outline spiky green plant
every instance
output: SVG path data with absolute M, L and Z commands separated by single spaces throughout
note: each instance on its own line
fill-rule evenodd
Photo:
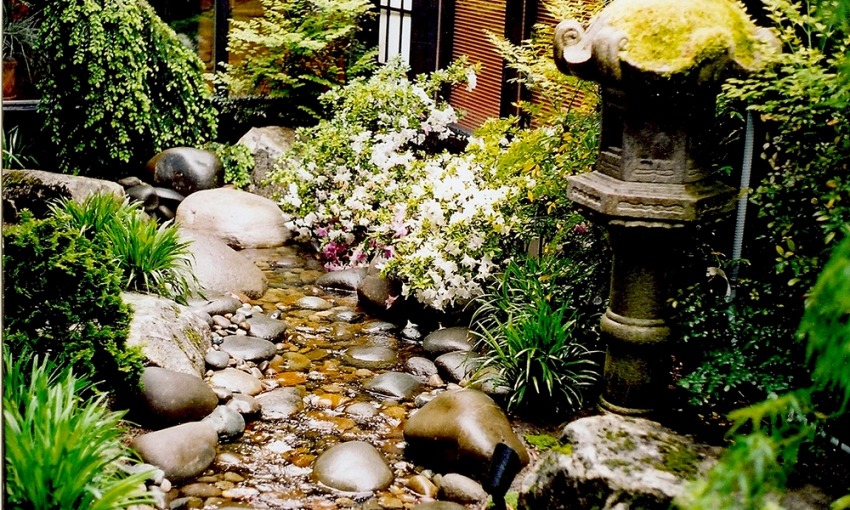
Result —
M 75 376 L 68 368 L 60 370 L 47 359 L 41 361 L 24 356 L 13 359 L 7 350 L 4 355 L 3 401 L 5 480 L 5 503 L 13 508 L 102 510 L 126 508 L 132 505 L 153 503 L 153 497 L 143 489 L 149 471 L 127 475 L 120 466 L 135 461 L 121 441 L 123 412 L 108 411 L 105 394 L 81 400 L 80 394 L 92 389 L 87 379 Z
M 192 291 L 191 255 L 188 248 L 191 242 L 181 239 L 178 228 L 170 221 L 158 226 L 154 220 L 140 213 L 131 215 L 124 222 L 114 222 L 106 225 L 105 232 L 112 244 L 112 249 L 123 272 L 127 288 L 144 292 L 152 292 L 164 296 L 173 298 L 179 302 L 185 302 Z
M 122 271 L 125 288 L 143 292 L 150 292 L 174 299 L 184 303 L 197 285 L 191 269 L 191 254 L 188 248 L 191 242 L 182 240 L 176 227 L 171 221 L 158 226 L 155 220 L 145 215 L 137 205 L 111 194 L 92 194 L 77 204 L 68 198 L 50 206 L 54 215 L 72 230 L 79 230 L 106 248 Z

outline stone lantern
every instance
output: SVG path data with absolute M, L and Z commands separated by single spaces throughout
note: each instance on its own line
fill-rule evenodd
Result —
M 555 32 L 555 59 L 560 71 L 598 82 L 602 91 L 602 121 L 599 158 L 594 172 L 569 178 L 569 198 L 607 226 L 613 257 L 609 307 L 601 319 L 601 332 L 607 347 L 604 371 L 605 385 L 601 408 L 626 415 L 645 415 L 660 406 L 670 374 L 668 343 L 671 334 L 666 317 L 669 270 L 680 266 L 679 256 L 684 229 L 695 222 L 727 213 L 733 208 L 736 190 L 713 181 L 707 173 L 712 144 L 710 131 L 714 118 L 716 96 L 723 77 L 757 68 L 773 47 L 770 33 L 753 25 L 743 10 L 732 0 L 613 0 L 586 28 L 574 20 L 561 22 Z

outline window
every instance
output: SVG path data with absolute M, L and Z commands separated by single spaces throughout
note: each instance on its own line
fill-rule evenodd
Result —
M 410 63 L 411 45 L 412 9 L 413 0 L 379 0 L 380 11 L 379 26 L 379 54 L 378 61 L 384 64 L 399 54 L 405 63 Z

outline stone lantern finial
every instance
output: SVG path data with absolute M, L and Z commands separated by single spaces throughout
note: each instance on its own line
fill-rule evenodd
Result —
M 615 82 L 629 83 L 671 81 L 681 85 L 699 86 L 718 82 L 726 75 L 752 71 L 761 67 L 779 43 L 769 30 L 754 25 L 740 4 L 729 0 L 616 0 L 595 17 L 586 29 L 574 20 L 563 21 L 556 27 L 554 44 L 556 64 L 561 71 L 606 85 Z

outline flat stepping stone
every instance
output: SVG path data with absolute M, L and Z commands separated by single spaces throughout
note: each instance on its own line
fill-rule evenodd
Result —
M 275 342 L 282 339 L 288 328 L 288 324 L 281 320 L 271 318 L 261 314 L 256 314 L 246 320 L 250 327 L 250 336 L 261 338 L 273 342 Z
M 348 323 L 354 323 L 359 321 L 363 319 L 364 314 L 348 308 L 344 308 L 334 312 L 334 313 L 330 318 L 334 321 Z
M 437 330 L 426 336 L 423 342 L 423 347 L 428 354 L 439 355 L 454 351 L 470 351 L 474 348 L 474 343 L 467 327 L 451 327 Z
M 322 275 L 316 279 L 315 284 L 320 287 L 325 289 L 346 291 L 351 292 L 355 292 L 359 284 L 367 275 L 368 269 L 364 267 L 353 268 L 329 272 Z
M 215 429 L 209 422 L 191 422 L 138 436 L 132 440 L 130 446 L 139 453 L 144 462 L 154 465 L 163 470 L 168 480 L 177 481 L 195 477 L 201 474 L 215 459 L 218 442 L 218 435 Z
M 377 369 L 390 367 L 398 362 L 398 355 L 396 350 L 383 346 L 376 346 L 358 346 L 347 349 L 343 354 L 343 361 L 347 364 L 354 367 L 359 368 Z
M 362 441 L 352 441 L 333 446 L 321 454 L 315 462 L 312 475 L 315 480 L 329 487 L 346 492 L 368 492 L 385 489 L 390 486 L 394 477 L 384 458 L 376 448 L 370 444 Z
M 253 361 L 270 359 L 276 354 L 276 347 L 272 342 L 259 338 L 244 336 L 231 335 L 225 337 L 220 346 L 221 350 L 236 358 L 242 359 L 248 361 Z
M 214 411 L 203 420 L 213 425 L 221 441 L 229 441 L 235 439 L 243 433 L 246 425 L 244 417 L 236 410 L 227 406 L 221 405 L 216 407 Z
M 453 382 L 459 382 L 466 379 L 475 372 L 475 367 L 478 363 L 474 357 L 470 357 L 470 353 L 462 351 L 455 351 L 439 355 L 434 361 L 439 373 L 446 381 Z
M 146 424 L 159 428 L 180 423 L 200 420 L 209 414 L 216 408 L 219 399 L 203 379 L 197 376 L 156 367 L 146 367 L 143 372 L 141 378 L 142 391 L 137 406 L 133 406 L 136 418 Z
M 240 393 L 253 396 L 259 394 L 263 389 L 261 381 L 252 375 L 240 370 L 233 368 L 227 368 L 223 370 L 214 372 L 210 379 L 210 386 L 223 388 L 235 393 Z
M 421 386 L 419 379 L 412 375 L 406 373 L 396 372 L 388 372 L 375 376 L 364 384 L 364 388 L 371 392 L 393 398 L 404 399 L 410 399 Z
M 269 365 L 269 367 L 278 372 L 297 372 L 309 370 L 311 366 L 312 362 L 308 357 L 303 354 L 294 352 L 285 352 L 280 355 L 273 358 Z
M 263 419 L 268 420 L 289 418 L 303 408 L 303 395 L 301 391 L 295 388 L 288 387 L 286 388 L 279 388 L 263 394 L 257 397 L 256 399 L 260 406 L 260 412 Z
M 325 299 L 315 296 L 304 296 L 296 301 L 294 305 L 296 308 L 308 310 L 321 311 L 332 309 L 333 305 Z
M 371 321 L 364 324 L 361 328 L 362 333 L 370 335 L 388 335 L 398 328 L 396 325 L 385 321 Z

